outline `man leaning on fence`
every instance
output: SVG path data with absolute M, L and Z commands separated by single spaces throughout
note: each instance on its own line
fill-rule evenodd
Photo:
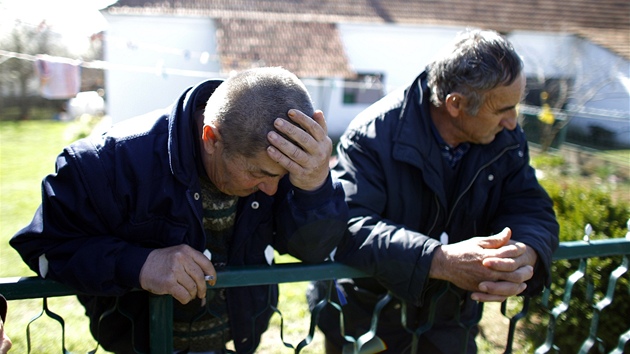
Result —
M 368 346 L 387 349 L 390 353 L 410 353 L 412 346 L 419 353 L 450 353 L 475 352 L 476 325 L 469 334 L 458 323 L 473 323 L 478 301 L 501 301 L 513 295 L 539 292 L 550 280 L 551 255 L 558 246 L 558 226 L 550 199 L 538 182 L 529 161 L 528 144 L 517 120 L 517 106 L 524 94 L 525 80 L 522 61 L 508 41 L 494 31 L 469 30 L 460 34 L 452 45 L 405 89 L 390 94 L 356 117 L 341 139 L 338 149 L 338 162 L 332 172 L 343 184 L 350 211 L 349 231 L 336 252 L 336 260 L 361 269 L 373 278 L 339 280 L 332 299 L 342 304 L 344 327 L 339 326 L 339 312 L 331 306 L 324 307 L 320 314 L 319 327 L 325 332 L 327 353 L 338 353 L 352 344 L 342 338 L 344 334 L 356 338 L 368 332 L 377 301 L 389 292 L 395 297 L 379 314 L 376 337 Z M 324 283 L 316 283 L 308 292 L 312 308 L 328 295 Z M 407 302 L 406 329 L 401 323 L 401 300 Z M 420 334 L 413 346 L 410 331 Z M 436 313 L 429 313 L 432 300 Z
M 282 68 L 260 68 L 243 71 L 225 80 L 208 80 L 184 91 L 168 110 L 123 121 L 101 136 L 92 136 L 69 145 L 57 158 L 56 173 L 44 178 L 42 204 L 31 223 L 9 241 L 29 266 L 41 276 L 65 283 L 83 293 L 79 298 L 91 320 L 91 332 L 104 349 L 116 352 L 148 351 L 148 293 L 173 295 L 174 299 L 174 345 L 177 352 L 223 353 L 227 342 L 232 340 L 238 353 L 254 352 L 277 302 L 277 286 L 242 287 L 207 291 L 206 276 L 214 286 L 218 270 L 226 266 L 265 265 L 273 263 L 274 250 L 290 254 L 306 262 L 319 262 L 325 260 L 341 238 L 347 223 L 347 208 L 341 186 L 332 182 L 328 165 L 332 147 L 322 112 L 313 110 L 309 94 L 296 76 Z

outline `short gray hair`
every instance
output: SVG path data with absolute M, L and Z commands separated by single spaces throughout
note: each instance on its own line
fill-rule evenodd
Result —
M 280 67 L 265 67 L 246 70 L 230 77 L 218 87 L 208 100 L 204 113 L 204 124 L 211 123 L 216 126 L 222 138 L 226 153 L 231 155 L 235 154 L 247 157 L 252 157 L 269 146 L 267 135 L 269 131 L 274 130 L 274 122 L 276 118 L 287 118 L 287 114 L 290 109 L 297 109 L 311 117 L 314 112 L 313 105 L 309 94 L 303 83 L 292 73 Z
M 476 115 L 484 100 L 484 96 L 487 91 L 502 85 L 509 85 L 519 76 L 523 69 L 523 63 L 510 42 L 498 33 L 490 30 L 468 29 L 457 36 L 453 44 L 446 53 L 428 65 L 428 86 L 431 92 L 431 100 L 434 105 L 439 107 L 445 100 L 449 93 L 458 92 L 464 95 L 468 100 L 467 110 L 469 114 Z

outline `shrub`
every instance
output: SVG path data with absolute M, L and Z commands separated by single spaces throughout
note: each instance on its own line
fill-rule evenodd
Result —
M 594 230 L 590 235 L 590 239 L 602 239 L 610 237 L 623 237 L 627 231 L 627 223 L 630 216 L 630 205 L 623 201 L 615 202 L 608 190 L 565 179 L 554 178 L 541 180 L 554 202 L 554 206 L 560 226 L 560 241 L 569 241 L 582 240 L 585 225 L 590 224 Z M 556 322 L 554 334 L 554 344 L 559 352 L 578 353 L 589 334 L 595 305 L 606 296 L 610 274 L 622 263 L 622 257 L 610 257 L 608 258 L 591 258 L 586 261 L 584 276 L 575 282 L 567 311 L 560 315 Z M 552 270 L 554 279 L 547 298 L 543 296 L 533 299 L 535 305 L 528 315 L 528 319 L 525 330 L 534 347 L 538 347 L 545 341 L 551 311 L 562 301 L 565 294 L 568 278 L 580 268 L 580 260 L 560 260 L 553 263 Z M 609 352 L 617 346 L 620 335 L 630 327 L 630 294 L 629 273 L 626 272 L 616 283 L 612 303 L 603 310 L 599 318 L 597 333 L 598 340 L 590 352 Z M 549 300 L 547 306 L 543 305 L 543 300 Z

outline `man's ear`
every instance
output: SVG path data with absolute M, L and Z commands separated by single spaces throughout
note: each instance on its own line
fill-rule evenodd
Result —
M 209 125 L 204 125 L 203 128 L 202 137 L 204 148 L 208 153 L 212 153 L 216 149 L 216 145 L 219 141 L 219 133 L 217 128 L 213 126 Z
M 451 116 L 457 117 L 463 110 L 465 106 L 464 97 L 459 93 L 455 92 L 447 95 L 444 103 L 445 107 Z

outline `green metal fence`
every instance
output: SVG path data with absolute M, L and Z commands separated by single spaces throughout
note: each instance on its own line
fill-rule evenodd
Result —
M 543 344 L 536 348 L 536 353 L 545 353 L 559 351 L 555 343 L 558 326 L 564 321 L 573 300 L 576 296 L 582 296 L 574 291 L 575 285 L 581 282 L 586 284 L 586 299 L 590 301 L 590 323 L 584 321 L 583 326 L 589 326 L 588 337 L 573 339 L 582 343 L 580 353 L 600 352 L 604 346 L 598 330 L 601 326 L 601 313 L 616 300 L 613 293 L 621 286 L 628 287 L 622 291 L 628 295 L 622 301 L 627 301 L 630 297 L 630 286 L 628 269 L 630 256 L 630 230 L 625 238 L 568 242 L 562 242 L 554 255 L 554 262 L 565 261 L 577 262 L 577 268 L 567 277 L 561 289 L 555 289 L 555 293 L 561 293 L 561 299 L 553 300 L 552 289 L 546 289 L 543 294 L 535 298 L 517 298 L 521 310 L 513 315 L 509 314 L 508 302 L 504 302 L 501 307 L 502 314 L 510 320 L 504 353 L 512 353 L 515 339 L 526 334 L 519 332 L 517 324 L 535 307 L 545 313 L 548 318 L 546 338 Z M 250 267 L 228 268 L 220 273 L 214 289 L 242 286 L 322 280 L 329 280 L 343 278 L 359 278 L 367 275 L 350 267 L 335 263 L 311 265 L 293 263 L 275 265 L 271 267 Z M 35 277 L 25 278 L 0 278 L 0 292 L 10 301 L 38 298 L 44 299 L 42 313 L 60 322 L 63 329 L 63 318 L 48 309 L 46 299 L 52 297 L 76 295 L 76 291 L 56 282 Z M 151 353 L 172 353 L 172 313 L 173 299 L 169 296 L 150 296 L 150 343 Z M 595 289 L 587 274 L 589 260 L 610 258 L 615 265 L 613 270 L 608 276 L 607 286 L 599 291 L 605 295 L 599 298 L 593 295 Z M 395 299 L 388 293 L 383 297 L 374 310 L 371 330 L 357 338 L 347 337 L 354 345 L 355 352 L 360 352 L 361 345 L 373 337 L 380 309 Z M 293 349 L 298 353 L 311 342 L 314 332 L 313 322 L 317 315 L 317 308 L 324 306 L 332 306 L 339 311 L 343 311 L 342 306 L 329 300 L 325 303 L 320 303 L 313 313 L 308 336 Z M 610 353 L 622 353 L 630 348 L 630 321 L 619 336 L 618 342 Z M 416 339 L 432 326 L 429 322 L 407 330 Z M 481 318 L 483 305 L 479 305 L 478 315 L 473 323 L 459 323 L 465 328 L 473 328 Z M 402 302 L 403 314 L 406 305 Z M 403 326 L 407 325 L 403 315 Z M 414 346 L 413 350 L 421 351 Z M 625 318 L 630 318 L 629 312 Z M 26 331 L 29 338 L 28 327 Z

